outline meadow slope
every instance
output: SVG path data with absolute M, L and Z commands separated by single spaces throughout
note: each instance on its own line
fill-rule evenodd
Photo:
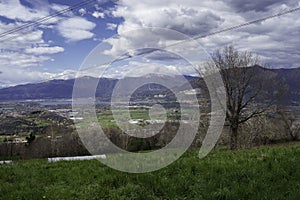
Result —
M 18 161 L 11 165 L 0 165 L 0 199 L 115 199 L 296 199 L 300 199 L 300 146 L 289 146 L 285 147 L 267 147 L 258 149 L 234 151 L 217 150 L 202 160 L 197 157 L 198 150 L 187 151 L 184 156 L 168 167 L 155 172 L 143 174 L 130 174 L 116 171 L 103 165 L 98 160 L 47 163 L 46 159 Z

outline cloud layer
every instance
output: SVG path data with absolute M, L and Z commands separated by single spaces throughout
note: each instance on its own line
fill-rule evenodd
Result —
M 95 35 L 90 31 L 95 28 L 96 24 L 85 19 L 80 17 L 74 17 L 72 18 L 67 20 L 60 23 L 59 23 L 57 28 L 62 36 L 70 41 L 77 41 L 91 38 Z
M 113 47 L 105 53 L 113 56 L 123 51 L 135 49 L 142 46 L 143 41 L 150 41 L 158 46 L 162 41 L 161 37 L 167 42 L 175 39 L 171 36 L 146 34 L 139 34 L 139 28 L 152 27 L 157 27 L 166 28 L 178 31 L 189 36 L 202 35 L 233 26 L 273 14 L 300 6 L 300 1 L 294 0 L 281 1 L 265 0 L 267 1 L 251 0 L 241 1 L 237 0 L 223 1 L 219 0 L 213 1 L 208 0 L 198 1 L 189 0 L 185 1 L 177 0 L 147 0 L 143 1 L 135 0 L 120 0 L 117 7 L 112 13 L 116 17 L 124 17 L 124 22 L 118 26 L 117 31 L 121 38 L 106 40 Z M 296 12 L 260 23 L 246 27 L 198 40 L 208 52 L 226 45 L 232 44 L 241 50 L 246 50 L 253 51 L 260 55 L 264 62 L 273 67 L 278 68 L 282 67 L 287 68 L 300 66 L 299 62 L 300 26 L 299 12 Z M 127 35 L 128 31 L 137 29 L 135 35 Z

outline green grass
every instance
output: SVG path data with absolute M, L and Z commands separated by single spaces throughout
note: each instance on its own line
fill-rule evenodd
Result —
M 211 153 L 208 157 L 200 160 L 197 156 L 198 151 L 189 151 L 181 158 L 171 165 L 161 170 L 155 172 L 143 174 L 131 174 L 119 172 L 102 165 L 99 161 L 94 160 L 90 161 L 79 161 L 51 163 L 47 163 L 46 160 L 37 160 L 21 161 L 11 165 L 0 165 L 0 199 L 293 199 L 297 200 L 300 199 L 300 146 L 282 147 L 235 151 L 219 151 Z
M 97 114 L 99 123 L 103 126 L 111 126 L 118 127 L 117 123 L 115 122 L 114 121 L 114 117 L 111 111 L 102 111 Z M 130 117 L 130 119 L 135 119 L 150 120 L 149 111 L 147 110 L 138 109 L 136 110 L 131 110 L 129 111 Z M 181 114 L 176 114 L 172 112 L 168 111 L 167 114 L 167 120 L 173 120 L 177 119 L 177 116 L 175 115 L 179 115 Z M 115 114 L 117 114 L 119 118 L 126 118 L 121 116 L 125 116 L 125 114 L 126 114 L 124 110 L 118 110 L 120 111 L 115 111 Z M 159 116 L 154 119 L 158 120 L 162 120 L 164 119 L 163 115 L 162 117 L 160 117 Z M 84 121 L 88 122 L 88 118 Z
M 150 120 L 149 113 L 149 111 L 147 110 L 130 110 L 130 112 L 129 112 L 132 120 L 133 119 L 139 119 Z
M 37 121 L 36 123 L 37 127 L 44 127 L 52 125 L 48 122 L 42 121 Z
M 106 127 L 119 127 L 117 123 L 115 122 L 115 118 L 110 110 L 105 110 L 107 111 L 102 111 L 97 113 L 97 118 L 100 125 Z M 133 119 L 150 120 L 149 111 L 145 109 L 138 109 L 136 110 L 131 110 L 129 111 L 130 117 L 130 119 Z M 167 120 L 177 120 L 179 115 L 180 117 L 180 113 L 175 113 L 171 111 L 169 111 L 165 114 L 167 114 Z M 89 127 L 89 123 L 94 121 L 96 119 L 90 118 L 85 118 L 84 120 L 78 123 L 79 126 L 84 127 Z M 119 119 L 125 119 L 126 114 L 125 110 L 119 109 L 121 110 L 117 110 L 113 113 L 117 115 Z M 159 120 L 165 120 L 164 116 L 158 116 L 154 119 Z

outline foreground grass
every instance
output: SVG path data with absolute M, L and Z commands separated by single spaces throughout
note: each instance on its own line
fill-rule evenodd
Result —
M 286 147 L 266 148 L 251 150 L 233 151 L 219 151 L 212 153 L 204 159 L 200 160 L 197 156 L 198 151 L 189 151 L 184 156 L 168 167 L 155 172 L 144 174 L 131 174 L 119 172 L 102 165 L 99 161 L 94 160 L 90 161 L 84 161 L 49 163 L 44 160 L 34 160 L 18 162 L 12 165 L 0 165 L 0 199 L 296 199 L 300 199 L 300 146 Z

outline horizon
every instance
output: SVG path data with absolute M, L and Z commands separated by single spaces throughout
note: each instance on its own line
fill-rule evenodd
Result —
M 119 80 L 123 79 L 123 78 L 104 76 L 100 78 L 95 76 L 89 75 L 82 75 L 84 76 L 76 77 L 60 78 L 60 75 L 59 77 L 47 80 L 43 80 L 35 82 L 23 83 L 15 85 L 6 86 L 2 86 L 2 88 L 0 84 L 0 90 L 3 89 L 15 87 L 19 86 L 23 86 L 35 84 L 48 83 L 52 81 L 63 81 L 74 80 L 80 78 L 85 78 L 104 79 Z M 174 75 L 170 74 L 148 73 L 150 74 L 145 74 L 133 76 L 127 76 L 124 78 L 138 78 L 150 76 L 161 76 L 161 75 L 169 77 L 174 77 L 179 76 L 181 75 L 172 74 Z M 262 66 L 258 66 L 265 69 L 276 70 L 291 70 L 300 69 L 300 67 L 288 68 L 269 68 Z M 195 75 L 187 74 L 182 74 L 182 76 L 187 77 L 195 77 L 202 78 L 198 75 L 194 74 Z M 1 80 L 0 82 L 1 84 Z

